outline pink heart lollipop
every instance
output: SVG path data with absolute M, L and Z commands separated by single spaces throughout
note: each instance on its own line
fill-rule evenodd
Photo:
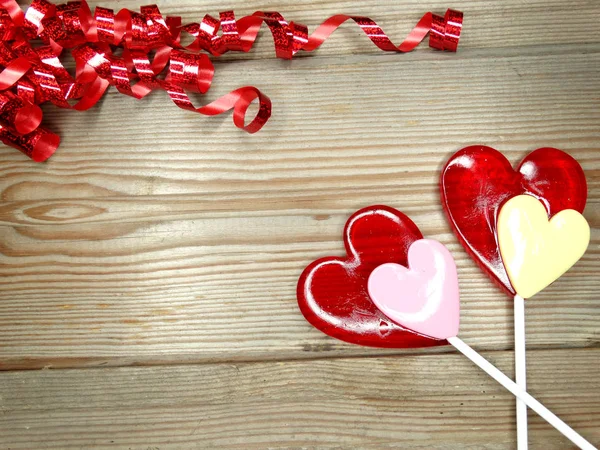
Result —
M 382 312 L 396 323 L 400 323 L 418 333 L 438 339 L 446 339 L 458 335 L 460 310 L 457 271 L 453 258 L 445 246 L 435 240 L 421 239 L 411 245 L 408 252 L 408 260 L 409 268 L 393 263 L 384 264 L 376 268 L 369 277 L 368 286 L 369 295 L 375 304 Z

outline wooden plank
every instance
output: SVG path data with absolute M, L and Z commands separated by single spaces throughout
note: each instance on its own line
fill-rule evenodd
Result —
M 0 446 L 14 450 L 36 448 L 63 449 L 95 448 L 168 449 L 206 448 L 382 448 L 386 447 L 448 449 L 478 448 L 495 449 L 515 448 L 514 398 L 460 354 L 430 356 L 316 360 L 300 362 L 171 366 L 167 367 L 3 372 L 0 377 Z M 600 443 L 600 382 L 596 374 L 600 348 L 574 350 L 528 351 L 529 391 L 593 443 Z M 565 438 L 534 414 L 530 413 L 530 448 L 546 450 L 572 448 Z M 512 351 L 485 353 L 487 357 L 509 375 L 512 371 Z
M 600 46 L 594 44 L 581 53 L 562 48 L 563 54 L 549 47 L 544 54 L 521 55 L 518 49 L 462 52 L 456 55 L 355 56 L 351 64 L 343 58 L 307 58 L 294 62 L 293 68 L 283 69 L 280 61 L 250 61 L 224 65 L 216 92 L 223 93 L 240 85 L 239 70 L 252 81 L 260 81 L 275 101 L 273 118 L 259 134 L 250 136 L 234 127 L 228 118 L 206 118 L 177 108 L 159 92 L 141 103 L 112 92 L 99 107 L 81 114 L 47 107 L 49 128 L 60 127 L 64 143 L 47 164 L 34 164 L 14 149 L 0 148 L 0 189 L 2 201 L 101 196 L 255 192 L 270 196 L 282 191 L 328 193 L 332 187 L 354 190 L 377 187 L 385 190 L 400 183 L 418 186 L 436 182 L 439 168 L 451 153 L 468 144 L 483 143 L 498 147 L 516 162 L 525 152 L 544 145 L 564 148 L 580 159 L 590 178 L 598 173 L 597 141 L 600 118 Z
M 14 227 L 3 227 L 3 265 L 0 269 L 0 368 L 117 364 L 150 364 L 181 361 L 279 359 L 348 354 L 381 354 L 381 351 L 343 344 L 318 332 L 303 320 L 295 301 L 295 286 L 300 272 L 312 259 L 329 254 L 343 254 L 341 232 L 347 213 L 316 217 L 305 213 L 260 214 L 232 212 L 225 217 L 199 214 L 193 219 L 147 222 L 97 223 Z M 596 232 L 590 250 L 576 267 L 528 304 L 528 342 L 531 347 L 596 345 L 600 319 L 597 314 L 598 238 Z M 457 257 L 463 300 L 462 335 L 473 344 L 486 348 L 510 348 L 512 343 L 510 319 L 511 303 L 476 267 L 448 232 L 434 198 L 421 198 L 405 209 L 426 234 L 448 244 Z

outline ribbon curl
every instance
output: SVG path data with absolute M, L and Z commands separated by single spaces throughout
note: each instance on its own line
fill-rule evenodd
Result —
M 15 0 L 0 0 L 0 140 L 5 144 L 17 148 L 35 161 L 44 161 L 54 153 L 60 142 L 59 136 L 41 126 L 42 112 L 39 105 L 48 101 L 59 107 L 83 111 L 95 105 L 110 85 L 122 93 L 140 99 L 157 88 L 166 91 L 175 104 L 181 108 L 210 116 L 233 110 L 233 121 L 236 127 L 255 134 L 271 116 L 271 100 L 252 85 L 241 87 L 204 106 L 195 107 L 185 91 L 207 93 L 214 75 L 214 67 L 209 56 L 218 57 L 229 51 L 249 52 L 253 46 L 262 24 L 266 24 L 274 39 L 275 53 L 278 58 L 290 59 L 300 51 L 310 52 L 316 50 L 340 25 L 349 20 L 354 21 L 377 47 L 383 51 L 410 52 L 430 33 L 429 45 L 437 50 L 456 51 L 462 26 L 462 13 L 449 9 L 444 17 L 427 12 L 400 45 L 396 46 L 376 23 L 367 17 L 336 15 L 327 19 L 310 36 L 305 25 L 287 21 L 277 12 L 257 12 L 236 21 L 233 11 L 220 12 L 219 19 L 207 15 L 198 23 L 183 24 L 180 17 L 163 17 L 156 5 L 141 6 L 140 13 L 124 9 L 116 13 L 111 9 L 97 6 L 93 14 L 84 0 L 55 5 L 46 0 L 34 0 L 24 13 Z M 65 69 L 60 56 L 69 51 L 75 61 L 75 77 Z M 255 117 L 246 125 L 246 113 L 253 100 L 258 100 L 259 108 Z M 194 40 L 184 47 L 181 43 L 183 33 L 190 35 Z

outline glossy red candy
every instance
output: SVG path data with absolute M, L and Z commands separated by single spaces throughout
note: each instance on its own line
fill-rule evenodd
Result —
M 529 154 L 515 170 L 504 156 L 495 149 L 484 146 L 471 146 L 463 149 L 452 156 L 442 171 L 440 186 L 442 203 L 452 228 L 467 251 L 487 274 L 512 296 L 516 293 L 511 285 L 502 261 L 497 243 L 497 216 L 504 202 L 517 195 L 526 194 L 536 197 L 543 203 L 551 216 L 565 209 L 572 209 L 583 213 L 587 197 L 587 186 L 584 172 L 576 160 L 562 151 L 552 148 L 540 148 Z
M 381 264 L 393 262 L 406 266 L 408 249 L 413 242 L 423 238 L 418 228 L 407 216 L 396 210 L 385 206 L 372 206 L 360 210 L 351 216 L 347 222 L 344 231 L 344 240 L 347 253 L 347 257 L 326 257 L 313 262 L 305 269 L 300 278 L 297 289 L 297 295 L 300 308 L 306 319 L 314 326 L 326 334 L 347 342 L 375 347 L 404 348 L 422 347 L 447 344 L 446 340 L 438 340 L 423 336 L 405 329 L 389 320 L 375 305 L 371 300 L 368 293 L 368 278 L 372 271 Z

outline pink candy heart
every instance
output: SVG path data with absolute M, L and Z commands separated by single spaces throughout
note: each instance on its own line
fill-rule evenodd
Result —
M 434 240 L 422 239 L 414 242 L 410 247 L 408 253 L 408 268 L 394 263 L 388 263 L 378 266 L 371 274 L 368 281 L 368 291 L 373 302 L 385 315 L 395 322 L 418 333 L 438 339 L 446 339 L 458 335 L 460 310 L 457 272 L 454 260 L 445 246 Z

